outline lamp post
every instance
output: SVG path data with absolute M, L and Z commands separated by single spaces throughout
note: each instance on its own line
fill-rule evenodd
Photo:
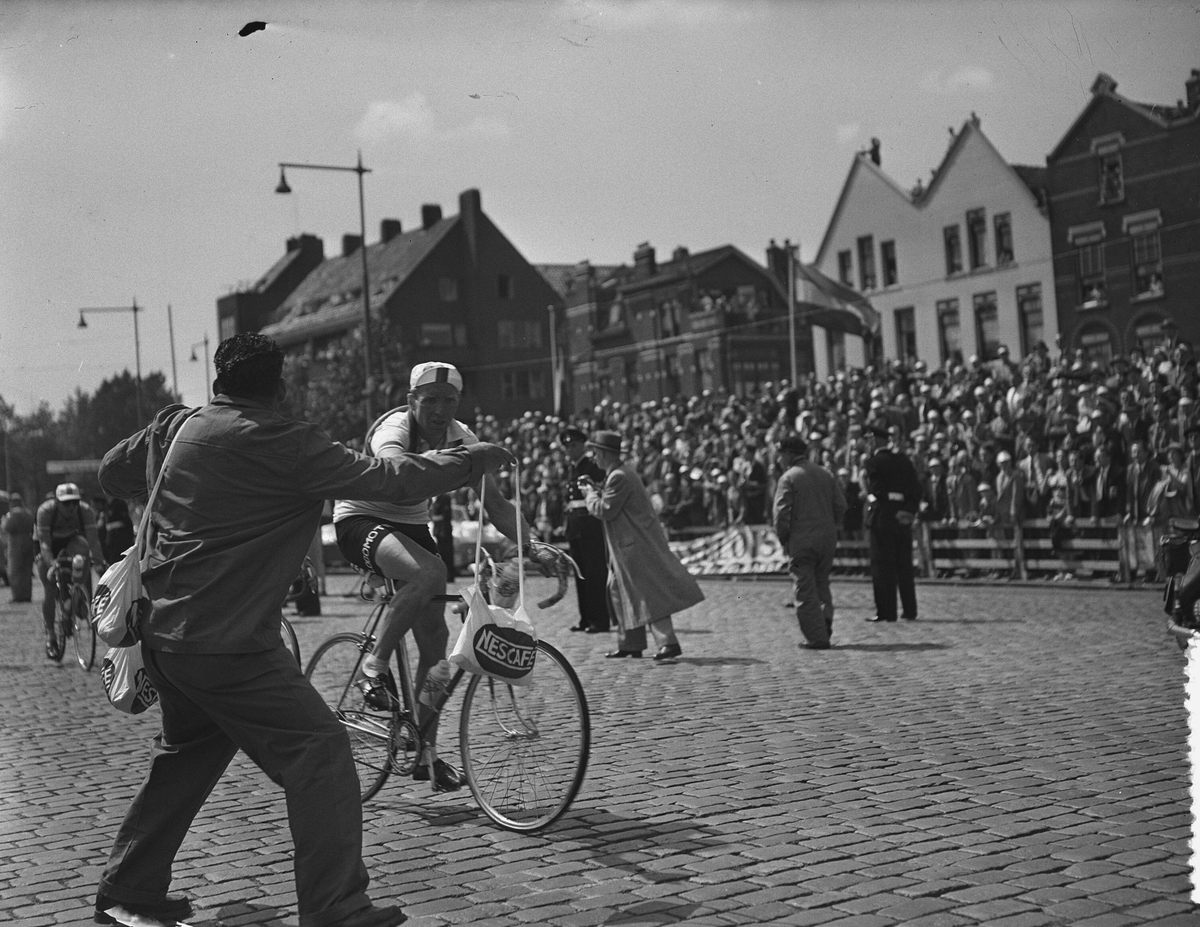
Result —
M 552 388 L 553 411 L 555 416 L 560 415 L 560 382 L 558 368 L 558 352 L 557 348 L 555 307 L 552 303 L 546 306 L 549 317 L 549 329 L 551 356 Z
M 204 337 L 201 341 L 194 343 L 191 347 L 191 354 L 190 358 L 191 362 L 197 362 L 198 358 L 196 352 L 196 348 L 202 345 L 204 349 L 205 377 L 206 389 L 206 400 L 211 398 L 211 382 L 209 356 L 209 339 L 206 332 Z
M 179 391 L 177 377 L 175 342 L 173 326 L 173 318 L 171 304 L 168 303 L 167 308 L 168 321 L 171 356 L 172 382 L 172 388 L 174 393 L 179 397 Z
M 144 419 L 140 354 L 140 339 L 137 315 L 144 308 L 137 305 L 135 297 L 130 306 L 98 307 L 81 308 L 77 328 L 88 328 L 84 314 L 92 313 L 132 312 L 133 316 L 135 341 L 136 387 L 136 397 L 139 429 Z
M 798 373 L 797 368 L 796 333 L 796 284 L 795 263 L 798 258 L 798 245 L 793 245 L 789 239 L 785 239 L 784 247 L 787 253 L 788 258 L 788 324 L 789 332 L 791 388 L 796 390 Z
M 285 168 L 350 172 L 357 173 L 361 240 L 360 249 L 362 269 L 364 384 L 364 406 L 367 425 L 373 421 L 371 392 L 372 388 L 370 291 L 368 270 L 363 181 L 363 175 L 372 171 L 363 166 L 360 150 L 356 166 L 352 167 L 292 162 L 279 162 L 280 172 L 280 179 L 275 191 L 279 194 L 289 194 L 292 190 L 286 181 Z

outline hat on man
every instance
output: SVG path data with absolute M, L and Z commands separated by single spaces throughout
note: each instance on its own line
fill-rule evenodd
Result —
M 67 482 L 58 485 L 55 490 L 55 496 L 56 500 L 61 502 L 81 500 L 81 494 L 78 485 L 74 483 Z
M 808 445 L 800 435 L 794 434 L 789 434 L 780 440 L 778 447 L 780 452 L 802 455 L 806 455 Z
M 876 423 L 872 423 L 867 426 L 867 431 L 874 436 L 886 439 L 890 437 L 889 429 L 885 426 Z
M 560 435 L 560 441 L 564 444 L 570 444 L 586 442 L 587 438 L 586 433 L 580 429 L 572 426 L 564 429 Z
M 463 386 L 463 379 L 457 368 L 450 364 L 441 362 L 424 362 L 413 367 L 410 376 L 410 390 L 414 390 L 421 386 L 432 383 L 448 383 L 461 393 Z
M 618 432 L 601 430 L 594 433 L 593 438 L 587 442 L 587 446 L 594 447 L 620 455 L 621 451 L 622 441 L 621 437 Z

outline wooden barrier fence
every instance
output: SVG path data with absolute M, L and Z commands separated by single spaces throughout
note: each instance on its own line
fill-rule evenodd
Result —
M 930 578 L 993 576 L 1037 579 L 1070 575 L 1079 579 L 1121 577 L 1121 538 L 1116 521 L 1080 521 L 1062 535 L 1056 552 L 1048 519 L 1035 519 L 1006 532 L 992 528 L 920 523 L 914 526 L 914 561 L 919 576 Z M 670 546 L 689 570 L 698 575 L 722 575 L 786 573 L 788 560 L 770 526 L 760 525 L 718 529 L 693 529 L 674 535 Z M 868 542 L 865 534 L 840 537 L 833 570 L 841 574 L 869 574 Z

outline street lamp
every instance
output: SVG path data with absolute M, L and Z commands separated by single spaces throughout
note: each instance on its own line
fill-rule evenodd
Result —
M 132 312 L 133 316 L 135 341 L 136 387 L 136 394 L 138 421 L 139 429 L 144 419 L 140 355 L 140 339 L 137 316 L 138 312 L 143 311 L 143 307 L 137 306 L 135 297 L 131 306 L 96 307 L 81 308 L 77 328 L 88 328 L 85 317 L 86 313 Z
M 796 332 L 796 266 L 799 245 L 793 245 L 789 240 L 785 238 L 784 247 L 787 253 L 788 311 L 789 343 L 790 347 L 790 386 L 793 390 L 797 389 L 798 372 L 797 365 Z
M 356 166 L 351 167 L 291 162 L 279 162 L 280 172 L 280 180 L 274 192 L 281 194 L 289 194 L 292 190 L 286 181 L 285 168 L 353 172 L 357 174 L 361 240 L 360 248 L 362 269 L 364 382 L 364 404 L 366 419 L 368 426 L 373 420 L 371 393 L 372 388 L 370 290 L 369 286 L 363 181 L 363 175 L 372 171 L 363 166 L 360 150 Z
M 555 307 L 552 303 L 546 306 L 549 317 L 549 326 L 551 357 L 552 389 L 553 411 L 556 416 L 560 414 L 560 382 L 558 368 L 558 354 L 557 347 Z
M 209 339 L 206 333 L 202 341 L 194 343 L 191 347 L 191 353 L 190 360 L 193 362 L 199 361 L 196 352 L 196 348 L 202 345 L 204 349 L 205 377 L 206 387 L 206 399 L 211 398 L 211 383 L 209 357 Z

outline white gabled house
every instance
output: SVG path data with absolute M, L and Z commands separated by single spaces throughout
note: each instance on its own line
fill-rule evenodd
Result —
M 863 294 L 880 317 L 876 344 L 836 345 L 837 334 L 813 331 L 814 352 L 819 375 L 829 373 L 831 359 L 842 355 L 851 367 L 878 358 L 925 362 L 930 368 L 961 362 L 975 354 L 983 361 L 994 357 L 1004 345 L 1014 360 L 1031 352 L 1039 342 L 1052 346 L 1057 334 L 1050 229 L 1043 186 L 1045 169 L 1008 164 L 981 130 L 974 114 L 954 136 L 930 183 L 906 190 L 882 171 L 879 141 L 873 140 L 871 149 L 856 154 L 813 264 L 823 273 Z

